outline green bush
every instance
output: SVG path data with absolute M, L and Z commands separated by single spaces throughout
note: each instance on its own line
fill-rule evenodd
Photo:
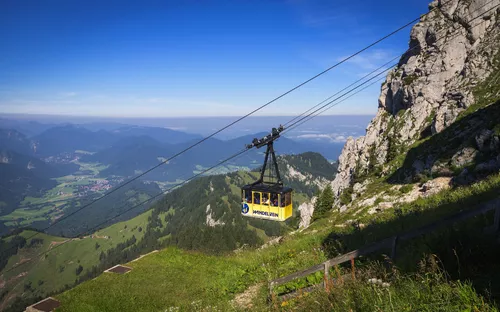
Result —
M 402 194 L 408 193 L 413 189 L 413 185 L 409 184 L 402 186 L 399 190 Z
M 317 272 L 303 278 L 299 278 L 289 282 L 281 285 L 276 288 L 274 292 L 279 295 L 287 294 L 288 293 L 301 289 L 321 283 L 323 280 L 323 274 L 322 270 Z
M 342 205 L 346 205 L 350 203 L 352 200 L 352 196 L 353 190 L 352 186 L 344 190 L 340 196 L 340 202 Z
M 416 74 L 412 74 L 410 75 L 409 75 L 403 78 L 403 85 L 407 86 L 408 85 L 412 84 L 417 78 L 418 80 L 418 76 Z

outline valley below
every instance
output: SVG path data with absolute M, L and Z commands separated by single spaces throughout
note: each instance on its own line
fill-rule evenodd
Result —
M 207 171 L 212 166 L 230 153 L 234 153 L 244 147 L 252 138 L 265 135 L 261 133 L 226 140 L 210 139 L 207 146 L 197 146 L 185 155 L 169 160 L 170 156 L 196 142 L 197 136 L 163 128 L 131 126 L 122 126 L 116 129 L 93 131 L 79 125 L 54 125 L 29 138 L 15 129 L 0 129 L 0 150 L 4 156 L 0 168 L 5 173 L 0 180 L 0 234 L 4 235 L 18 228 L 47 229 L 49 234 L 75 237 L 105 218 L 121 212 L 162 192 L 169 192 L 194 175 L 210 175 L 225 174 L 241 170 L 251 170 L 260 166 L 264 155 L 261 151 L 253 151 L 230 162 Z M 92 212 L 82 215 L 83 219 L 73 222 L 66 220 L 55 226 L 50 225 L 91 203 L 111 190 L 139 174 L 143 176 L 114 194 L 112 200 L 96 202 L 91 208 Z M 280 147 L 281 153 L 301 153 L 311 149 L 307 142 L 298 143 L 282 137 Z M 144 211 L 152 203 L 148 202 L 115 221 L 125 220 Z M 148 168 L 166 162 L 155 171 L 142 175 Z

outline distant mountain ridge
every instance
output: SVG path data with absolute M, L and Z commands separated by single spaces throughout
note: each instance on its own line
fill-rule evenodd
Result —
M 29 139 L 22 133 L 14 129 L 0 129 L 0 150 L 5 150 L 14 151 L 18 153 L 29 155 L 34 155 L 36 152 L 36 146 L 33 141 Z
M 148 137 L 135 137 L 117 142 L 108 148 L 92 155 L 82 156 L 83 161 L 103 163 L 110 166 L 101 172 L 101 176 L 130 176 L 146 170 L 181 151 L 195 144 L 197 140 L 171 145 L 162 143 Z M 164 181 L 174 181 L 178 179 L 185 179 L 201 168 L 207 168 L 240 151 L 255 137 L 264 137 L 267 132 L 246 136 L 226 141 L 211 138 L 189 150 L 147 175 L 146 179 Z M 265 148 L 251 150 L 234 160 L 229 161 L 226 165 L 241 166 L 249 168 L 254 168 L 262 164 Z M 298 154 L 311 151 L 308 145 L 296 142 L 285 137 L 281 137 L 276 141 L 275 148 L 278 155 L 287 154 Z
M 149 137 L 161 143 L 178 144 L 189 141 L 201 139 L 200 135 L 192 134 L 164 128 L 155 127 L 123 126 L 107 130 L 99 129 L 92 131 L 90 126 L 69 124 L 51 126 L 33 136 L 29 137 L 19 130 L 21 127 L 16 127 L 15 123 L 10 122 L 5 125 L 10 126 L 14 128 L 4 128 L 0 129 L 0 147 L 25 154 L 31 154 L 38 157 L 43 157 L 54 156 L 63 153 L 71 153 L 80 150 L 95 152 L 108 148 L 121 141 L 125 141 L 133 137 Z
M 65 126 L 59 126 L 51 128 L 32 138 L 37 146 L 37 154 L 41 156 L 53 156 L 62 153 L 69 152 L 73 152 L 76 150 L 97 151 L 107 147 L 117 140 L 115 136 L 107 131 L 101 130 L 94 132 L 82 127 L 71 125 L 67 125 Z
M 114 134 L 122 137 L 141 136 L 147 136 L 160 142 L 165 143 L 172 144 L 176 144 L 193 140 L 198 139 L 202 139 L 201 135 L 192 134 L 174 130 L 166 128 L 155 127 L 133 126 L 127 126 L 109 131 Z
M 6 118 L 0 118 L 0 127 L 6 129 L 10 129 L 15 130 L 22 133 L 28 137 L 32 137 L 41 133 L 46 130 L 56 126 L 56 124 L 49 123 L 47 124 L 29 120 L 30 121 L 24 120 L 17 120 Z

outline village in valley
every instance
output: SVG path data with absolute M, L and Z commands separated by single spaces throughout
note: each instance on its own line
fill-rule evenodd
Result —
M 90 199 L 99 196 L 123 181 L 124 177 L 99 177 L 99 173 L 107 167 L 98 163 L 85 163 L 80 161 L 81 155 L 90 153 L 83 151 L 76 151 L 73 153 L 63 153 L 45 158 L 42 160 L 49 164 L 66 165 L 75 165 L 79 166 L 79 170 L 72 174 L 52 179 L 58 182 L 56 186 L 38 197 L 32 197 L 28 196 L 23 200 L 18 208 L 8 215 L 0 216 L 0 221 L 4 221 L 7 226 L 29 226 L 35 222 L 58 219 L 64 215 L 64 211 L 68 208 L 80 205 L 79 201 L 83 199 Z

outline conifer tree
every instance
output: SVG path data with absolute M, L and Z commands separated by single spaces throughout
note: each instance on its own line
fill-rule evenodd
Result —
M 332 189 L 330 184 L 329 183 L 317 198 L 313 215 L 313 220 L 319 219 L 325 215 L 327 211 L 331 210 L 334 200 L 333 190 Z

